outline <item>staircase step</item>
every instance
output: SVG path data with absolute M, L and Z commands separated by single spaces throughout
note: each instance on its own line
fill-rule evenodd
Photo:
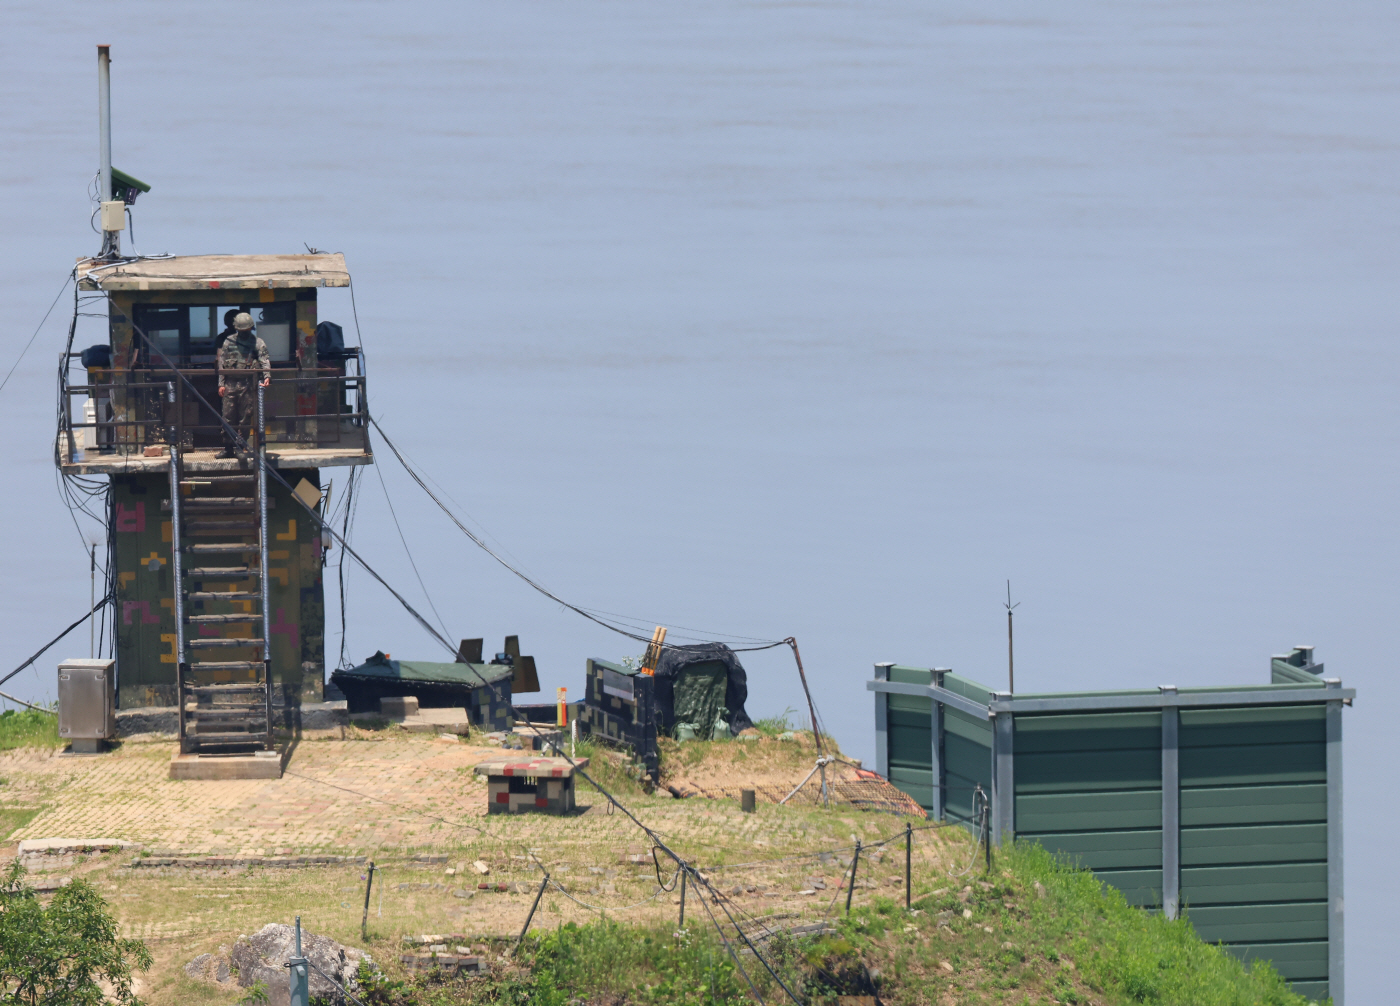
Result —
M 256 543 L 210 543 L 208 544 L 192 544 L 185 547 L 191 554 L 211 554 L 222 553 L 259 552 L 260 546 Z
M 201 685 L 194 685 L 186 684 L 185 691 L 192 693 L 214 695 L 235 694 L 252 692 L 263 693 L 267 690 L 263 682 L 246 682 L 244 683 L 228 683 Z
M 262 744 L 267 734 L 266 729 L 261 729 L 256 732 L 240 733 L 223 733 L 211 734 L 187 733 L 187 737 L 199 747 L 224 746 L 242 746 L 252 744 Z
M 195 638 L 186 641 L 186 645 L 192 649 L 221 648 L 229 648 L 243 646 L 262 646 L 265 641 L 261 638 L 253 638 L 243 639 Z
M 236 532 L 241 530 L 254 531 L 257 527 L 257 521 L 255 517 L 251 519 L 205 519 L 189 520 L 184 523 L 184 528 L 187 532 L 206 531 L 225 531 Z
M 197 567 L 184 570 L 185 575 L 197 578 L 244 578 L 257 575 L 259 570 L 252 567 Z
M 188 497 L 181 500 L 181 509 L 201 510 L 230 508 L 245 509 L 251 509 L 257 505 L 257 497 Z M 169 499 L 162 499 L 161 508 L 163 512 L 168 512 L 171 508 Z
M 185 618 L 186 624 L 226 624 L 256 622 L 260 622 L 263 618 L 262 614 L 248 613 L 231 614 L 190 615 Z
M 240 661 L 206 662 L 202 661 L 189 663 L 190 672 L 213 671 L 258 670 L 262 670 L 265 666 L 263 661 Z
M 213 483 L 240 482 L 250 482 L 256 480 L 256 474 L 222 475 L 203 475 L 179 480 L 181 485 L 190 485 L 194 486 Z
M 232 591 L 222 592 L 199 591 L 195 592 L 189 592 L 185 595 L 188 600 L 259 600 L 261 596 L 260 592 L 244 591 Z

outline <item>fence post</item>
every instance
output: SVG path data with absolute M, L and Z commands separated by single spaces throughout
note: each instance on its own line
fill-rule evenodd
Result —
M 846 913 L 849 917 L 851 906 L 852 898 L 859 862 L 860 854 L 862 846 L 861 841 L 857 838 L 849 881 L 846 903 Z
M 549 874 L 545 873 L 542 882 L 520 933 L 516 940 L 513 950 L 517 950 L 525 937 L 539 903 L 546 889 L 550 879 Z
M 678 929 L 684 930 L 686 888 L 687 872 L 683 866 L 681 867 L 680 890 L 680 903 Z
M 295 926 L 295 945 L 294 955 L 288 960 L 289 976 L 289 1006 L 309 1006 L 309 978 L 306 958 L 302 955 L 300 916 L 297 916 Z
M 374 862 L 370 861 L 368 865 L 367 882 L 363 913 L 362 916 L 362 942 L 367 942 L 367 921 L 368 909 L 370 902 L 373 877 L 376 868 Z
M 910 910 L 912 903 L 911 870 L 912 828 L 912 824 L 906 821 L 906 873 L 905 877 L 906 897 L 906 910 Z

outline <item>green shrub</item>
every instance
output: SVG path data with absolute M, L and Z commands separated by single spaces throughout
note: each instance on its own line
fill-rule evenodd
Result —
M 148 970 L 153 956 L 139 940 L 117 938 L 117 925 L 97 891 L 87 881 L 77 880 L 57 891 L 46 908 L 23 880 L 24 870 L 15 859 L 4 876 L 0 893 L 0 1001 L 36 1006 L 99 1006 L 110 1001 L 125 1006 L 141 1006 L 131 989 L 132 970 Z
M 55 712 L 28 709 L 22 710 L 9 709 L 0 714 L 0 750 L 8 750 L 23 747 L 57 747 L 63 743 L 58 734 L 57 716 Z

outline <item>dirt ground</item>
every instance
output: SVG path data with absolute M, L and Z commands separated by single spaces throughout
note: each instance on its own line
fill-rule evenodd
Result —
M 299 914 L 306 929 L 367 949 L 392 972 L 406 935 L 455 934 L 454 942 L 509 937 L 520 931 L 545 868 L 564 891 L 550 886 L 531 925 L 537 929 L 607 916 L 640 923 L 675 924 L 678 894 L 660 890 L 649 855 L 646 837 L 623 813 L 608 813 L 602 796 L 579 789 L 580 812 L 570 817 L 485 815 L 485 784 L 470 771 L 476 763 L 501 755 L 501 748 L 417 735 L 355 733 L 353 739 L 304 739 L 295 746 L 280 781 L 168 781 L 165 770 L 176 745 L 164 740 L 130 741 L 102 756 L 68 756 L 29 748 L 0 754 L 0 809 L 38 811 L 0 845 L 0 859 L 9 859 L 23 838 L 116 838 L 140 844 L 141 849 L 57 860 L 36 874 L 89 878 L 112 905 L 124 935 L 145 939 L 157 958 L 141 993 L 154 1004 L 233 1002 L 232 990 L 185 977 L 182 964 L 273 921 L 289 923 Z M 663 789 L 656 795 L 629 794 L 625 803 L 679 853 L 700 865 L 740 915 L 799 919 L 824 915 L 845 898 L 840 886 L 856 838 L 867 844 L 900 834 L 888 848 L 865 851 L 854 898 L 903 897 L 903 819 L 888 814 L 763 803 L 746 815 L 734 800 L 674 799 Z M 767 739 L 762 743 L 729 742 L 670 753 L 669 761 L 696 785 L 727 783 L 748 762 L 752 778 L 793 786 L 811 767 L 812 752 Z M 173 854 L 242 857 L 324 854 L 368 857 L 378 865 L 369 910 L 367 946 L 360 938 L 366 869 L 355 862 L 295 868 L 237 865 L 208 869 L 130 864 Z M 922 831 L 914 842 L 915 895 L 966 853 L 961 835 Z M 686 908 L 690 921 L 708 922 L 692 892 Z M 471 866 L 479 860 L 490 870 L 484 877 Z

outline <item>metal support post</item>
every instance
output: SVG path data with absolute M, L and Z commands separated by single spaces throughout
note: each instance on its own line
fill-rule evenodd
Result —
M 687 870 L 683 867 L 681 868 L 680 889 L 680 897 L 678 929 L 684 930 L 685 922 L 685 906 L 687 875 Z
M 875 716 L 876 771 L 888 781 L 890 772 L 888 742 L 888 696 L 880 692 L 874 692 Z M 893 663 L 886 662 L 874 664 L 874 680 L 888 680 L 889 669 Z
M 857 874 L 861 850 L 862 846 L 861 841 L 857 839 L 854 852 L 850 874 L 845 908 L 847 917 L 850 914 L 853 892 Z
M 362 919 L 361 933 L 363 942 L 367 942 L 367 924 L 368 908 L 370 903 L 373 878 L 376 868 L 374 862 L 370 861 L 368 865 L 368 871 L 366 876 L 367 882 Z
M 290 993 L 289 1000 L 290 1006 L 310 1006 L 308 965 L 302 950 L 300 916 L 296 916 L 294 954 L 288 961 Z
M 945 705 L 936 698 L 931 698 L 931 773 L 932 777 L 931 814 L 932 820 L 941 821 L 945 819 L 946 797 L 946 774 L 944 753 L 945 735 Z M 934 668 L 931 673 L 931 682 L 934 687 L 942 687 L 945 671 Z
M 1342 701 L 1326 702 L 1326 737 L 1328 885 L 1328 991 L 1335 1006 L 1345 1006 L 1344 899 L 1343 873 L 1344 859 L 1343 834 Z M 1323 679 L 1327 689 L 1341 689 L 1341 679 Z
M 266 468 L 267 462 L 265 446 L 265 393 L 260 376 L 257 380 L 257 411 L 256 415 L 257 461 L 257 485 L 259 516 L 259 549 L 260 565 L 259 574 L 263 637 L 265 714 L 267 733 L 265 743 L 265 750 L 273 750 L 273 734 L 271 700 L 272 684 L 271 661 L 271 644 L 272 638 L 270 622 L 269 541 Z
M 1163 912 L 1168 919 L 1176 919 L 1179 913 L 1180 871 L 1180 786 L 1179 763 L 1179 709 L 1174 706 L 1165 706 L 1162 711 L 1161 732 L 1162 836 L 1162 900 Z M 1163 694 L 1176 693 L 1176 686 L 1161 686 Z
M 544 876 L 523 926 L 515 942 L 512 953 L 518 949 L 527 934 L 529 926 L 538 907 L 540 901 L 550 881 L 550 876 L 546 872 Z
M 1010 838 L 1014 831 L 1014 721 L 1013 714 L 1003 712 L 993 715 L 993 775 L 991 817 L 991 843 L 999 845 L 1002 841 Z
M 906 910 L 911 909 L 912 903 L 911 869 L 912 863 L 912 824 L 907 822 L 906 827 L 906 862 L 905 879 L 906 901 Z

